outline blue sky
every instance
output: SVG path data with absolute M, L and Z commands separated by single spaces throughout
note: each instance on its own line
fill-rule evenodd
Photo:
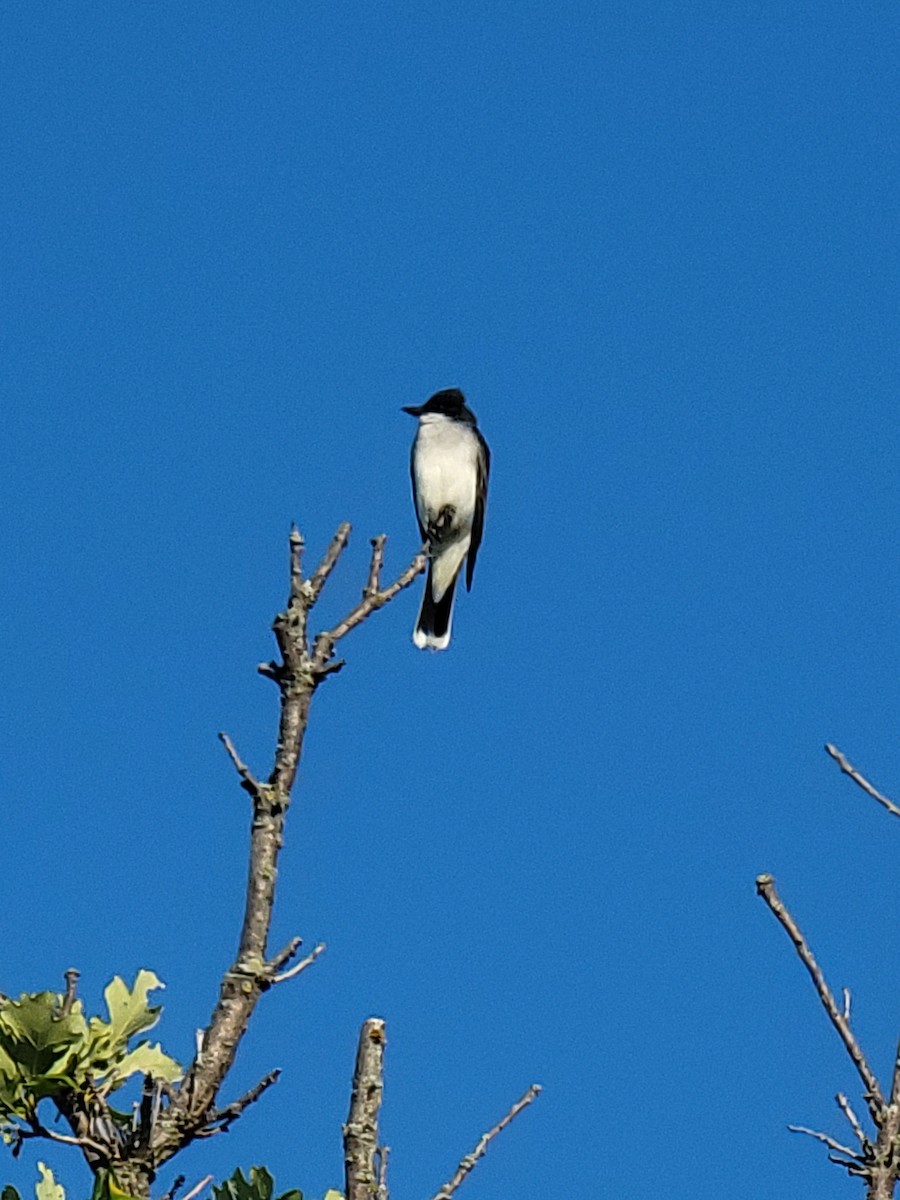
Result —
M 888 1072 L 898 1027 L 897 828 L 841 775 L 820 748 L 832 739 L 884 789 L 900 793 L 897 595 L 898 13 L 890 4 L 528 3 L 39 4 L 9 7 L 0 46 L 3 319 L 0 325 L 0 625 L 5 993 L 55 986 L 73 963 L 93 1004 L 111 975 L 151 967 L 167 982 L 164 1044 L 186 1058 L 235 945 L 243 887 L 246 804 L 214 733 L 225 728 L 258 772 L 270 763 L 277 697 L 254 665 L 274 652 L 268 625 L 286 595 L 286 533 L 295 519 L 318 552 L 341 520 L 354 522 L 353 542 L 320 605 L 323 625 L 355 601 L 373 533 L 388 533 L 388 570 L 399 571 L 417 548 L 407 471 L 412 422 L 398 410 L 449 384 L 463 387 L 494 451 L 490 506 L 473 592 L 459 600 L 451 653 L 423 656 L 408 641 L 419 597 L 415 588 L 344 643 L 349 666 L 317 695 L 282 867 L 274 939 L 329 943 L 316 969 L 265 998 L 234 1072 L 234 1093 L 280 1064 L 283 1080 L 232 1132 L 178 1162 L 191 1179 L 260 1161 L 313 1198 L 341 1182 L 341 1135 L 358 1023 L 375 1013 L 389 1022 L 385 1132 L 395 1200 L 432 1195 L 478 1136 L 535 1079 L 546 1089 L 463 1185 L 468 1198 L 574 1194 L 686 1197 L 853 1194 L 819 1149 L 784 1132 L 789 1120 L 844 1132 L 831 1096 L 856 1080 L 783 934 L 753 894 L 756 873 L 770 869 L 836 986 L 852 986 L 858 1034 L 879 1072 Z M 79 1162 L 52 1154 L 72 1197 L 88 1185 Z M 29 1152 L 2 1177 L 30 1187 L 36 1154 Z

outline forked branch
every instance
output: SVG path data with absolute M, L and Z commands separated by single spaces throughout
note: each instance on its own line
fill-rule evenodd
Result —
M 289 602 L 272 624 L 281 659 L 262 665 L 260 671 L 277 683 L 280 694 L 278 733 L 273 765 L 267 778 L 258 778 L 240 756 L 228 735 L 219 735 L 252 806 L 245 906 L 236 959 L 222 977 L 218 1000 L 181 1086 L 172 1091 L 167 1105 L 155 1113 L 151 1128 L 136 1130 L 127 1164 L 121 1172 L 136 1195 L 146 1194 L 157 1168 L 191 1140 L 225 1129 L 277 1079 L 275 1071 L 247 1094 L 221 1110 L 215 1107 L 216 1099 L 261 994 L 274 983 L 293 978 L 312 964 L 325 947 L 319 946 L 293 968 L 283 969 L 299 948 L 299 938 L 270 956 L 268 941 L 275 897 L 278 858 L 283 842 L 285 820 L 297 774 L 312 698 L 321 681 L 343 665 L 332 660 L 335 646 L 350 631 L 391 600 L 426 567 L 421 552 L 394 582 L 383 588 L 380 581 L 386 537 L 374 538 L 362 599 L 343 620 L 310 643 L 308 632 L 310 615 L 348 542 L 350 524 L 341 524 L 309 579 L 303 576 L 304 541 L 297 528 L 292 529 L 289 546 Z

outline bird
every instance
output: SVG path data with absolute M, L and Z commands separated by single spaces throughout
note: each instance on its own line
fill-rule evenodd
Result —
M 411 450 L 410 466 L 414 504 L 421 534 L 430 561 L 422 602 L 411 640 L 420 649 L 444 650 L 450 644 L 455 586 L 465 558 L 467 591 L 471 589 L 474 568 L 483 533 L 490 463 L 490 450 L 477 425 L 476 415 L 467 406 L 463 393 L 455 387 L 436 392 L 422 406 L 404 406 L 403 411 L 419 419 Z

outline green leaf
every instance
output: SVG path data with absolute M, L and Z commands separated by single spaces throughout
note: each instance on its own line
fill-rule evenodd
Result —
M 325 1194 L 324 1200 L 344 1200 L 343 1193 L 334 1189 L 329 1189 Z
M 11 1185 L 5 1185 L 0 1193 L 0 1200 L 22 1200 L 16 1189 Z
M 111 1090 L 119 1088 L 131 1074 L 140 1073 L 171 1083 L 180 1079 L 183 1074 L 183 1068 L 163 1051 L 159 1043 L 154 1045 L 145 1041 L 113 1063 L 106 1076 L 111 1082 Z
M 65 1200 L 65 1192 L 62 1186 L 57 1184 L 51 1170 L 42 1162 L 38 1162 L 37 1166 L 41 1176 L 35 1187 L 37 1200 Z
M 0 1008 L 0 1050 L 5 1054 L 0 1063 L 0 1072 L 6 1078 L 22 1075 L 29 1079 L 65 1076 L 73 1058 L 83 1050 L 87 1039 L 87 1027 L 80 1004 L 76 1003 L 65 1017 L 59 1016 L 59 998 L 52 991 L 30 995 L 24 994 L 16 1001 L 8 1000 Z M 11 1059 L 13 1071 L 8 1070 Z
M 98 1063 L 118 1057 L 127 1047 L 128 1040 L 137 1033 L 144 1032 L 153 1027 L 159 1018 L 162 1006 L 151 1006 L 148 1002 L 148 992 L 164 987 L 154 972 L 141 969 L 137 975 L 131 991 L 120 976 L 116 976 L 106 988 L 104 994 L 110 1020 L 104 1021 L 99 1017 L 92 1018 L 90 1023 L 91 1043 L 91 1058 Z

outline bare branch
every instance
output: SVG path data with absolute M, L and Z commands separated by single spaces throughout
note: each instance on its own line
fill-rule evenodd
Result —
M 383 1091 L 383 1071 L 385 1044 L 385 1022 L 378 1018 L 370 1018 L 363 1023 L 360 1031 L 348 1118 L 343 1130 L 345 1169 L 345 1200 L 373 1200 L 378 1188 L 375 1160 L 378 1143 L 378 1120 Z
M 810 1129 L 806 1127 L 793 1125 L 787 1125 L 788 1130 L 792 1132 L 807 1135 L 823 1143 L 833 1150 L 845 1155 L 849 1158 L 861 1163 L 864 1161 L 855 1152 L 824 1133 Z
M 16 1135 L 20 1141 L 40 1138 L 63 1144 L 89 1150 L 107 1162 L 111 1155 L 110 1147 L 103 1145 L 88 1136 L 74 1136 L 62 1134 L 47 1128 L 36 1117 L 31 1120 L 29 1129 L 16 1129 Z
M 258 794 L 261 786 L 259 782 L 239 756 L 231 740 L 227 734 L 220 731 L 218 736 L 226 750 L 242 782 L 241 786 L 253 796 Z
M 305 545 L 303 537 L 296 525 L 292 525 L 289 541 L 290 557 L 290 595 L 292 600 L 300 597 L 303 580 L 302 573 L 302 556 Z
M 217 1094 L 229 1070 L 260 996 L 273 984 L 302 973 L 325 949 L 318 946 L 307 959 L 288 970 L 278 972 L 300 948 L 295 940 L 271 959 L 267 948 L 273 910 L 278 862 L 284 839 L 285 821 L 300 761 L 313 696 L 322 678 L 339 670 L 342 663 L 328 661 L 336 641 L 408 585 L 426 564 L 421 556 L 389 588 L 380 589 L 379 579 L 385 538 L 374 538 L 366 589 L 376 587 L 336 628 L 318 638 L 312 652 L 307 640 L 308 616 L 348 542 L 350 525 L 339 526 L 323 558 L 309 579 L 302 579 L 303 537 L 293 528 L 290 539 L 290 589 L 287 605 L 274 619 L 273 628 L 282 661 L 262 664 L 259 670 L 277 683 L 280 695 L 278 734 L 271 772 L 266 780 L 256 780 L 225 734 L 220 737 L 253 803 L 244 912 L 236 959 L 221 978 L 217 1002 L 183 1081 L 154 1121 L 148 1142 L 132 1164 L 121 1164 L 140 1175 L 139 1191 L 158 1168 L 195 1137 L 208 1137 L 227 1125 L 233 1105 L 211 1120 Z
M 833 1163 L 848 1170 L 849 1174 L 852 1176 L 865 1178 L 871 1184 L 872 1181 L 870 1168 L 866 1165 L 853 1161 L 846 1161 L 841 1159 L 834 1154 L 828 1154 L 828 1160 Z M 878 1194 L 870 1190 L 868 1194 L 871 1196 Z M 886 1195 L 892 1195 L 891 1192 Z
M 270 973 L 275 973 L 294 957 L 298 952 L 303 943 L 301 937 L 293 937 L 291 941 L 269 960 L 267 965 Z
M 490 1142 L 502 1132 L 515 1118 L 521 1111 L 532 1103 L 540 1093 L 541 1089 L 540 1085 L 534 1083 L 513 1106 L 501 1120 L 483 1135 L 471 1153 L 465 1156 L 460 1162 L 452 1178 L 434 1195 L 433 1200 L 449 1200 L 481 1158 L 485 1153 Z
M 174 1180 L 168 1192 L 163 1195 L 162 1200 L 175 1200 L 178 1193 L 184 1185 L 186 1178 L 183 1174 L 179 1174 Z
M 297 976 L 311 966 L 326 949 L 325 943 L 319 943 L 309 955 L 288 970 L 276 975 L 272 976 L 272 983 L 276 984 L 284 982 Z
M 366 598 L 377 594 L 380 588 L 380 573 L 383 565 L 384 549 L 386 542 L 386 535 L 383 534 L 371 539 L 372 552 L 367 583 L 363 591 L 363 597 Z
M 239 1118 L 248 1107 L 254 1103 L 272 1086 L 278 1081 L 281 1073 L 280 1067 L 271 1071 L 252 1088 L 242 1096 L 225 1107 L 216 1111 L 209 1116 L 204 1132 L 225 1132 L 235 1120 Z
M 310 579 L 308 588 L 309 596 L 308 607 L 312 607 L 315 603 L 348 542 L 351 529 L 350 523 L 342 523 L 336 532 L 328 549 Z
M 427 561 L 425 554 L 420 552 L 395 582 L 382 590 L 369 591 L 368 585 L 359 604 L 332 629 L 319 634 L 316 638 L 313 650 L 314 668 L 321 676 L 332 653 L 337 642 L 353 629 L 369 617 L 373 611 L 384 606 L 400 592 L 407 587 L 426 569 Z M 383 541 L 378 553 L 383 552 Z M 372 578 L 372 568 L 370 567 L 370 583 Z M 377 552 L 373 550 L 373 562 Z
M 827 743 L 824 748 L 831 758 L 837 762 L 842 772 L 849 776 L 858 786 L 894 816 L 900 817 L 900 806 L 898 806 L 872 786 L 849 762 L 846 757 L 835 745 Z
M 865 1057 L 847 1020 L 839 1008 L 819 966 L 801 931 L 777 894 L 774 878 L 768 874 L 762 874 L 756 880 L 757 891 L 788 934 L 801 960 L 809 972 L 821 1002 L 838 1033 L 866 1088 L 866 1101 L 873 1119 L 878 1123 L 885 1105 L 885 1101 L 878 1082 Z
M 868 1150 L 870 1143 L 847 1098 L 844 1094 L 839 1092 L 835 1098 L 838 1105 L 846 1118 L 859 1142 L 864 1151 Z
M 211 1173 L 205 1177 L 183 1197 L 183 1200 L 194 1200 L 204 1188 L 210 1184 L 214 1177 Z
M 388 1162 L 390 1153 L 390 1147 L 386 1146 L 379 1146 L 376 1152 L 378 1163 L 377 1200 L 389 1200 L 389 1191 L 387 1181 Z

